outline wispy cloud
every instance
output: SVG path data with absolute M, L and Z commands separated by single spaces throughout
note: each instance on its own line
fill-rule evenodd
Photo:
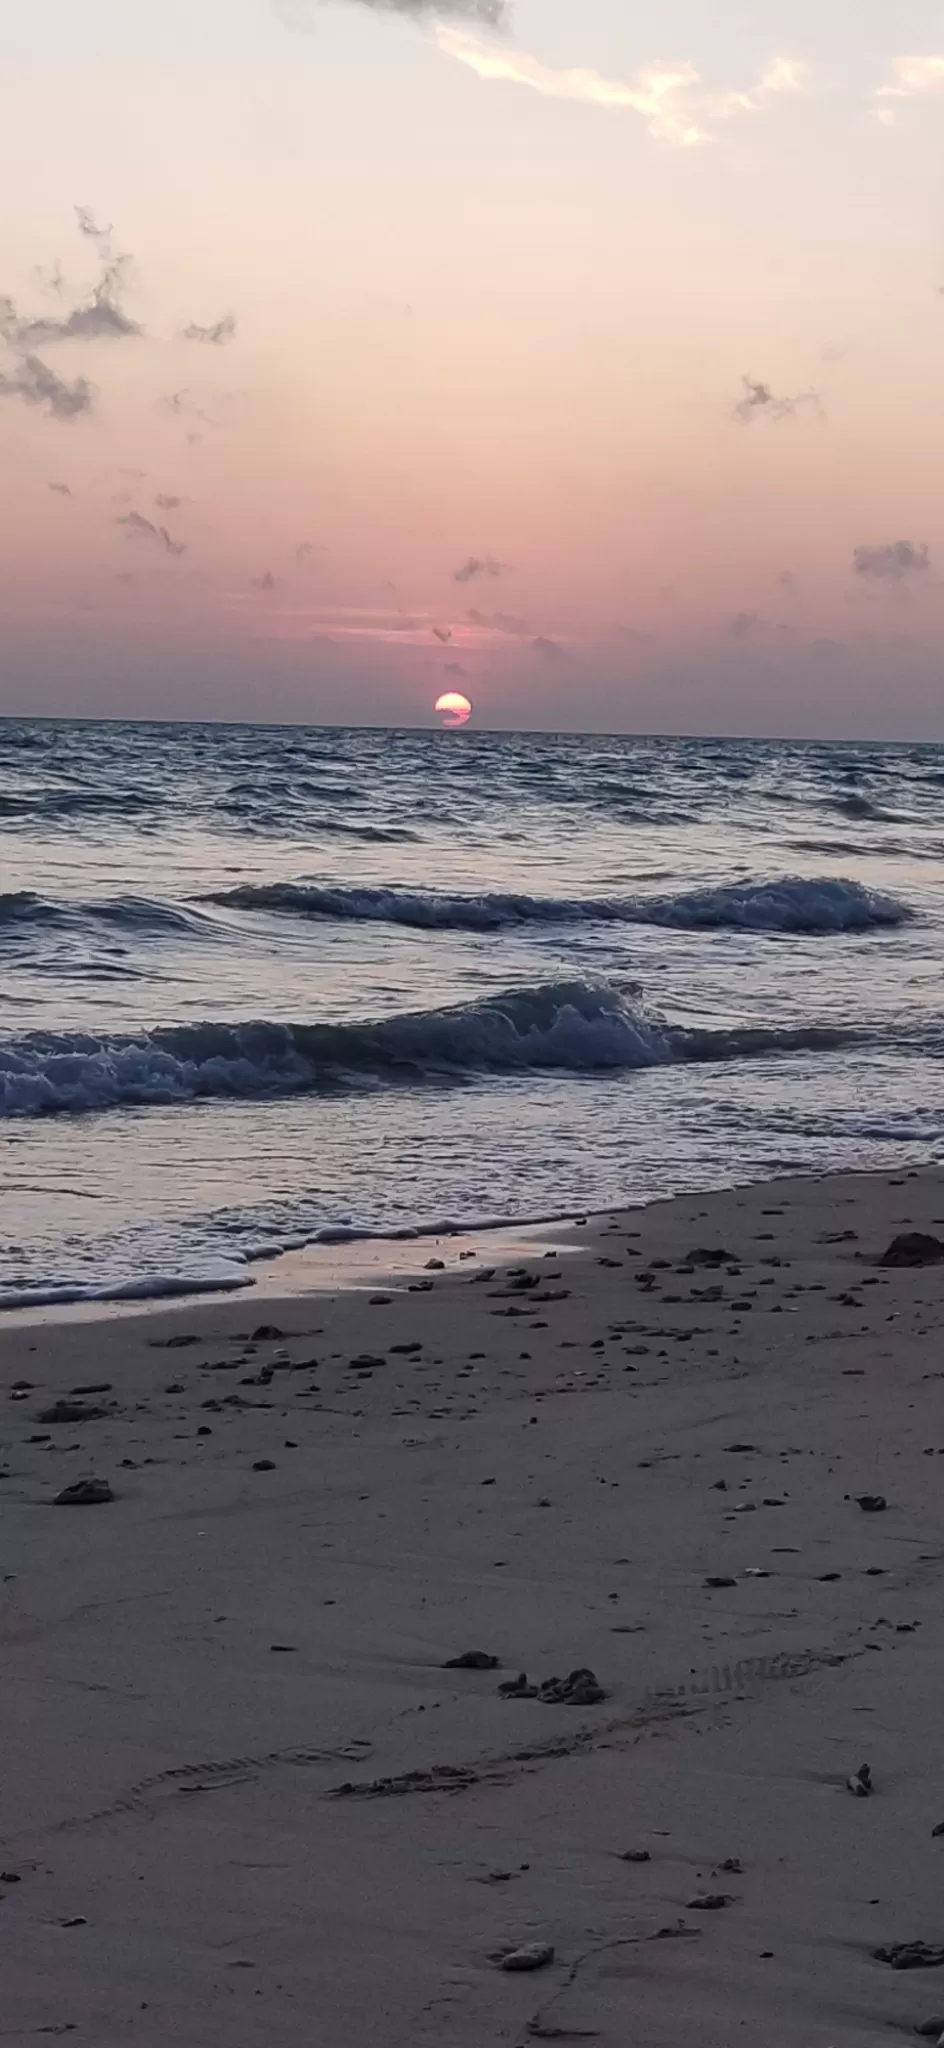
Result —
M 693 64 L 656 65 L 629 80 L 610 79 L 585 68 L 554 69 L 526 52 L 486 43 L 459 27 L 441 23 L 435 32 L 442 52 L 468 66 L 480 79 L 518 83 L 547 98 L 573 101 L 601 108 L 634 112 L 645 120 L 652 137 L 678 147 L 694 147 L 713 140 L 713 128 L 738 114 L 758 111 L 771 96 L 801 91 L 805 81 L 805 66 L 786 58 L 778 58 L 751 89 L 714 93 L 707 89 Z
M 761 417 L 777 422 L 795 416 L 802 407 L 812 406 L 822 412 L 821 400 L 815 391 L 802 392 L 793 396 L 777 396 L 769 384 L 748 376 L 742 376 L 742 395 L 733 408 L 733 417 L 745 425 Z
M 397 15 L 419 21 L 436 16 L 451 16 L 473 21 L 484 27 L 505 27 L 510 15 L 509 0 L 354 0 L 356 4 L 379 14 Z M 314 0 L 272 0 L 274 11 L 285 27 L 298 32 L 310 32 L 314 26 L 316 10 Z
M 216 347 L 222 346 L 235 337 L 237 325 L 236 315 L 230 312 L 223 316 L 213 324 L 204 326 L 192 321 L 183 331 L 183 340 Z
M 903 582 L 911 574 L 926 574 L 930 567 L 930 554 L 927 544 L 917 544 L 907 540 L 900 540 L 894 543 L 875 545 L 862 545 L 855 548 L 853 557 L 854 569 L 857 576 L 869 582 L 886 584 Z
M 495 613 L 487 614 L 476 608 L 470 608 L 466 614 L 468 622 L 479 629 L 518 637 L 526 635 L 529 630 L 527 621 L 516 615 L 500 611 Z
M 0 334 L 10 345 L 24 350 L 72 341 L 114 340 L 135 337 L 141 334 L 142 328 L 127 312 L 122 302 L 129 281 L 130 257 L 114 249 L 111 228 L 100 228 L 87 208 L 79 207 L 75 210 L 80 234 L 95 245 L 101 264 L 100 274 L 90 296 L 62 315 L 22 316 L 10 296 L 0 297 Z M 59 278 L 55 289 L 61 295 L 62 286 Z
M 276 579 L 271 571 L 267 570 L 259 577 L 252 579 L 253 587 L 264 592 L 273 592 L 277 586 Z
M 27 352 L 19 356 L 11 372 L 0 371 L 0 397 L 19 398 L 26 406 L 44 409 L 49 417 L 65 420 L 92 412 L 94 400 L 93 387 L 85 377 L 79 377 L 71 384 L 64 382 L 35 354 Z
M 169 493 L 161 492 L 156 494 L 154 502 L 157 508 L 166 511 L 173 511 L 179 509 L 184 501 L 180 497 Z
M 878 105 L 875 109 L 877 119 L 885 126 L 895 126 L 895 107 L 889 102 L 930 97 L 944 92 L 944 55 L 926 54 L 900 57 L 893 64 L 891 82 L 880 88 L 875 95 Z
M 186 544 L 174 541 L 165 527 L 156 525 L 133 509 L 130 513 L 117 516 L 115 524 L 124 529 L 129 540 L 139 540 L 155 544 L 169 554 L 175 556 L 182 556 L 186 551 Z
M 480 576 L 496 578 L 503 573 L 505 565 L 491 556 L 481 558 L 470 555 L 464 563 L 454 573 L 454 580 L 459 583 L 467 583 Z
M 63 482 L 51 481 L 48 485 L 48 489 L 52 492 L 61 496 L 68 497 L 72 496 L 71 486 Z
M 564 651 L 559 643 L 545 636 L 538 636 L 532 642 L 533 649 L 544 660 L 554 664 L 563 658 Z

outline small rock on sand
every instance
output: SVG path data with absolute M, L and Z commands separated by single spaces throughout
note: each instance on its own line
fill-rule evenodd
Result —
M 555 1952 L 552 1944 L 539 1942 L 534 1942 L 509 1949 L 500 1956 L 499 1967 L 505 1972 L 524 1972 L 540 1970 L 553 1963 Z
M 448 1670 L 492 1671 L 500 1668 L 500 1659 L 482 1651 L 472 1650 L 446 1661 L 442 1668 Z
M 885 1963 L 895 1970 L 908 1970 L 944 1967 L 944 1947 L 931 1945 L 919 1940 L 908 1943 L 897 1943 L 885 1946 L 874 1951 L 875 1959 Z
M 879 1266 L 887 1268 L 908 1268 L 919 1267 L 944 1261 L 944 1241 L 932 1235 L 919 1232 L 913 1232 L 896 1236 L 879 1259 Z
M 114 1501 L 116 1497 L 109 1483 L 98 1478 L 87 1478 L 70 1484 L 55 1496 L 54 1505 L 88 1505 L 103 1504 Z

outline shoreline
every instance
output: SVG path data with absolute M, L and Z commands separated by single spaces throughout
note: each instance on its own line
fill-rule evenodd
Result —
M 250 1269 L 264 1277 L 238 1284 L 124 1297 L 108 1296 L 0 1307 L 0 1330 L 54 1324 L 85 1323 L 195 1311 L 225 1302 L 268 1303 L 362 1291 L 374 1285 L 405 1283 L 421 1275 L 426 1262 L 422 1254 L 443 1259 L 448 1272 L 468 1263 L 470 1271 L 496 1258 L 501 1265 L 519 1257 L 538 1256 L 552 1245 L 566 1251 L 558 1233 L 578 1227 L 591 1228 L 596 1219 L 591 1215 L 488 1225 L 478 1229 L 421 1232 L 320 1242 L 259 1258 Z
M 486 1265 L 449 1239 L 450 1263 L 329 1291 L 201 1296 L 88 1318 L 0 1321 L 7 1794 L 0 1885 L 9 1936 L 5 2023 L 14 2038 L 66 2029 L 99 2048 L 264 2048 L 343 2039 L 346 2048 L 458 2048 L 566 2037 L 671 2048 L 695 2029 L 707 2048 L 727 2048 L 741 2027 L 772 2048 L 865 2048 L 939 2009 L 935 1972 L 898 1972 L 877 1958 L 890 1942 L 940 1942 L 940 1671 L 944 1652 L 940 1394 L 944 1264 L 889 1269 L 880 1256 L 902 1231 L 944 1232 L 944 1170 L 784 1178 L 593 1218 L 564 1245 L 541 1242 Z M 539 1974 L 506 1975 L 495 1957 L 521 1941 L 554 1948 Z M 94 1476 L 113 1496 L 78 1512 L 54 1505 L 60 1491 Z M 867 1761 L 875 1797 L 847 1785 Z
M 580 1253 L 596 1234 L 633 1217 L 685 1204 L 784 1188 L 816 1186 L 835 1180 L 869 1183 L 934 1176 L 936 1166 L 902 1163 L 895 1173 L 883 1167 L 842 1167 L 831 1173 L 783 1171 L 709 1188 L 684 1189 L 601 1210 L 565 1211 L 555 1215 L 426 1230 L 420 1228 L 319 1240 L 287 1250 L 263 1253 L 249 1263 L 246 1281 L 193 1287 L 159 1287 L 153 1292 L 0 1305 L 0 1338 L 4 1330 L 191 1314 L 229 1302 L 276 1304 L 310 1296 L 335 1296 L 383 1285 L 398 1286 L 420 1277 L 428 1258 L 441 1258 L 449 1272 L 469 1263 L 506 1265 L 512 1260 L 554 1251 L 570 1256 Z

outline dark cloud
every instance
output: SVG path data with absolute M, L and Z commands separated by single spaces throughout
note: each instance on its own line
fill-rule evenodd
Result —
M 164 511 L 174 511 L 181 507 L 183 500 L 178 496 L 163 492 L 156 494 L 154 502 L 156 507 Z
M 13 346 L 23 350 L 71 341 L 115 340 L 139 336 L 143 330 L 125 310 L 122 300 L 128 281 L 130 257 L 115 251 L 111 238 L 112 229 L 99 227 L 87 209 L 79 207 L 76 213 L 80 233 L 95 244 L 101 264 L 101 273 L 90 297 L 63 315 L 23 317 L 10 296 L 0 297 L 0 335 Z M 61 279 L 57 278 L 56 292 L 61 295 Z
M 436 638 L 444 645 L 448 644 L 452 638 L 452 630 L 450 629 L 434 626 L 432 630 Z
M 462 680 L 466 679 L 468 671 L 460 664 L 456 662 L 445 663 L 444 673 L 455 678 Z
M 67 420 L 93 411 L 94 389 L 86 378 L 80 377 L 71 385 L 61 380 L 37 355 L 27 352 L 18 356 L 11 372 L 0 371 L 0 397 L 19 397 L 27 406 L 43 408 L 50 417 Z
M 491 556 L 481 558 L 470 555 L 462 566 L 454 572 L 454 580 L 458 583 L 467 583 L 479 576 L 498 577 L 503 573 L 504 565 Z
M 749 424 L 761 417 L 777 422 L 796 415 L 802 406 L 813 406 L 822 410 L 818 393 L 810 391 L 791 396 L 777 397 L 768 384 L 747 376 L 742 376 L 742 398 L 733 406 L 733 417 L 742 423 Z
M 741 611 L 727 620 L 727 630 L 730 636 L 737 639 L 743 639 L 749 637 L 760 629 L 763 622 L 757 614 L 745 611 Z
M 808 644 L 808 652 L 822 658 L 833 660 L 847 657 L 850 651 L 847 645 L 843 642 L 834 638 L 822 636 L 811 640 Z
M 156 525 L 133 509 L 131 512 L 117 516 L 115 524 L 124 528 L 129 539 L 138 539 L 155 544 L 171 555 L 180 556 L 186 552 L 186 544 L 174 541 L 165 527 Z
M 47 488 L 52 492 L 65 497 L 72 497 L 71 487 L 64 482 L 50 481 Z
M 925 574 L 930 568 L 930 554 L 927 544 L 916 544 L 907 540 L 900 540 L 893 543 L 876 545 L 862 545 L 855 548 L 853 558 L 856 575 L 868 581 L 880 583 L 899 583 L 912 574 Z
M 276 588 L 276 580 L 271 571 L 266 571 L 262 576 L 252 579 L 253 587 L 266 592 L 270 592 Z
M 298 544 L 295 550 L 295 563 L 297 571 L 302 569 L 310 556 L 312 552 L 312 545 L 309 541 Z
M 544 636 L 538 636 L 532 642 L 533 649 L 545 660 L 551 663 L 555 663 L 563 658 L 564 650 L 557 642 Z
M 224 345 L 235 336 L 237 324 L 236 317 L 233 313 L 228 313 L 209 326 L 204 326 L 192 321 L 183 331 L 183 340 L 218 347 Z
M 467 611 L 466 617 L 470 623 L 484 629 L 497 631 L 516 636 L 525 636 L 529 630 L 527 622 L 518 616 L 503 612 L 488 614 L 476 608 L 472 608 Z

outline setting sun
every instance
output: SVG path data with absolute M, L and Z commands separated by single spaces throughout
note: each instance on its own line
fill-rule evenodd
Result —
M 437 699 L 434 708 L 435 712 L 443 717 L 446 727 L 458 727 L 466 725 L 472 716 L 473 707 L 469 699 L 460 692 L 451 691 L 443 694 Z

